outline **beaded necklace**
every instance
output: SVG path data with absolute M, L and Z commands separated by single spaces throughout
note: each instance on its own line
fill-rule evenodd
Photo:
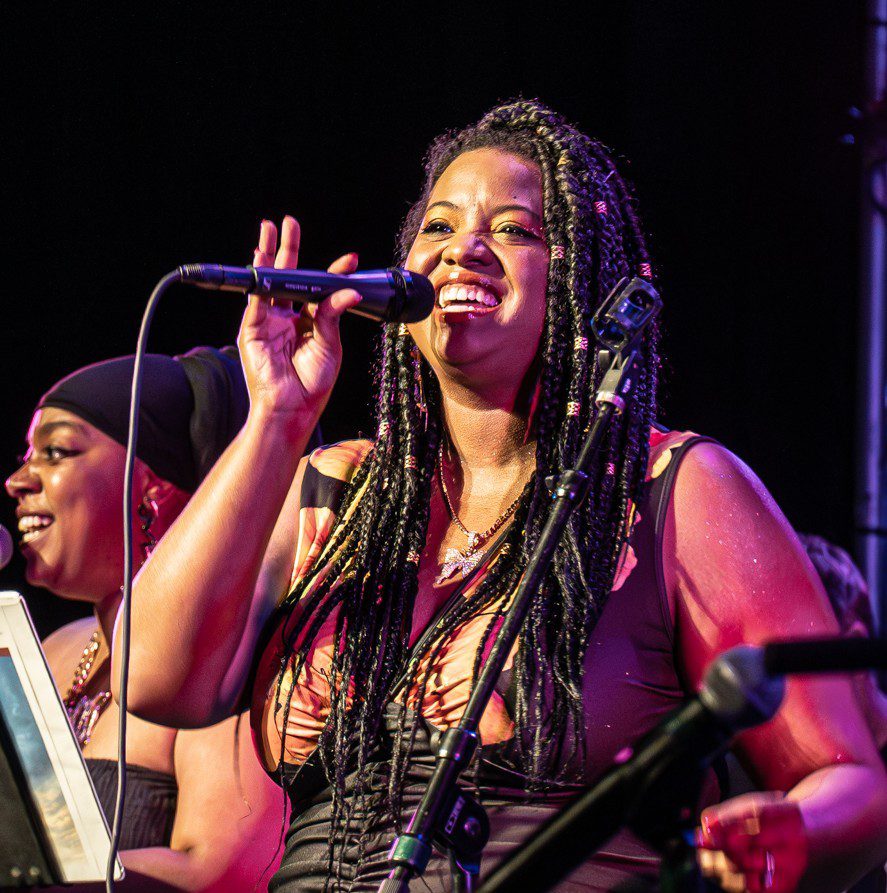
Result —
M 71 684 L 63 702 L 73 730 L 81 749 L 86 745 L 101 714 L 111 701 L 111 691 L 101 691 L 92 698 L 83 693 L 100 647 L 100 633 L 97 629 L 92 635 L 82 654 Z

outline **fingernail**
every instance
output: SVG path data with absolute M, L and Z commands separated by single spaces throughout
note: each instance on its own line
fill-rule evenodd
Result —
M 705 848 L 705 839 L 704 834 L 701 828 L 696 828 L 694 834 L 694 846 L 698 848 Z
M 716 819 L 704 814 L 701 818 L 701 828 L 707 845 L 712 846 L 717 846 L 720 828 Z
M 761 831 L 761 825 L 759 815 L 752 815 L 745 819 L 742 824 L 742 828 L 745 834 L 751 836 L 757 836 Z

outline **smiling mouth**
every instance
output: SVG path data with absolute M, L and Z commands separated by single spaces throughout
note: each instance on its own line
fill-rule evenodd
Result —
M 438 307 L 447 314 L 463 313 L 477 315 L 493 311 L 501 304 L 501 300 L 490 290 L 480 285 L 455 282 L 443 285 L 438 294 Z
M 53 523 L 54 519 L 52 516 L 43 514 L 31 514 L 21 516 L 18 521 L 18 528 L 22 535 L 20 542 L 23 544 L 28 544 L 37 538 Z

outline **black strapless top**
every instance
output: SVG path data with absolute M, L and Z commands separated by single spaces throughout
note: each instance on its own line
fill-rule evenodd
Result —
M 120 851 L 154 847 L 169 847 L 177 803 L 177 783 L 173 776 L 137 765 L 128 764 L 127 769 L 127 785 L 120 847 Z M 117 761 L 100 759 L 85 759 L 97 794 L 110 827 L 113 823 L 117 788 Z

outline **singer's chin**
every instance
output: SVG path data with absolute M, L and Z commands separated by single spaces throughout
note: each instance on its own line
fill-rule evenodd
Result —
M 24 577 L 30 587 L 52 590 L 52 583 L 50 569 L 33 550 L 28 550 L 26 547 L 22 549 L 22 554 L 25 559 L 25 570 Z
M 50 588 L 53 582 L 55 562 L 48 561 L 45 555 L 48 531 L 43 531 L 39 537 L 19 544 L 20 552 L 25 562 L 25 579 L 29 585 L 41 588 Z
M 435 327 L 431 343 L 434 355 L 444 372 L 462 378 L 466 377 L 470 379 L 482 371 L 481 367 L 490 359 L 490 338 L 484 338 L 482 334 L 466 325 L 451 326 L 443 324 Z

